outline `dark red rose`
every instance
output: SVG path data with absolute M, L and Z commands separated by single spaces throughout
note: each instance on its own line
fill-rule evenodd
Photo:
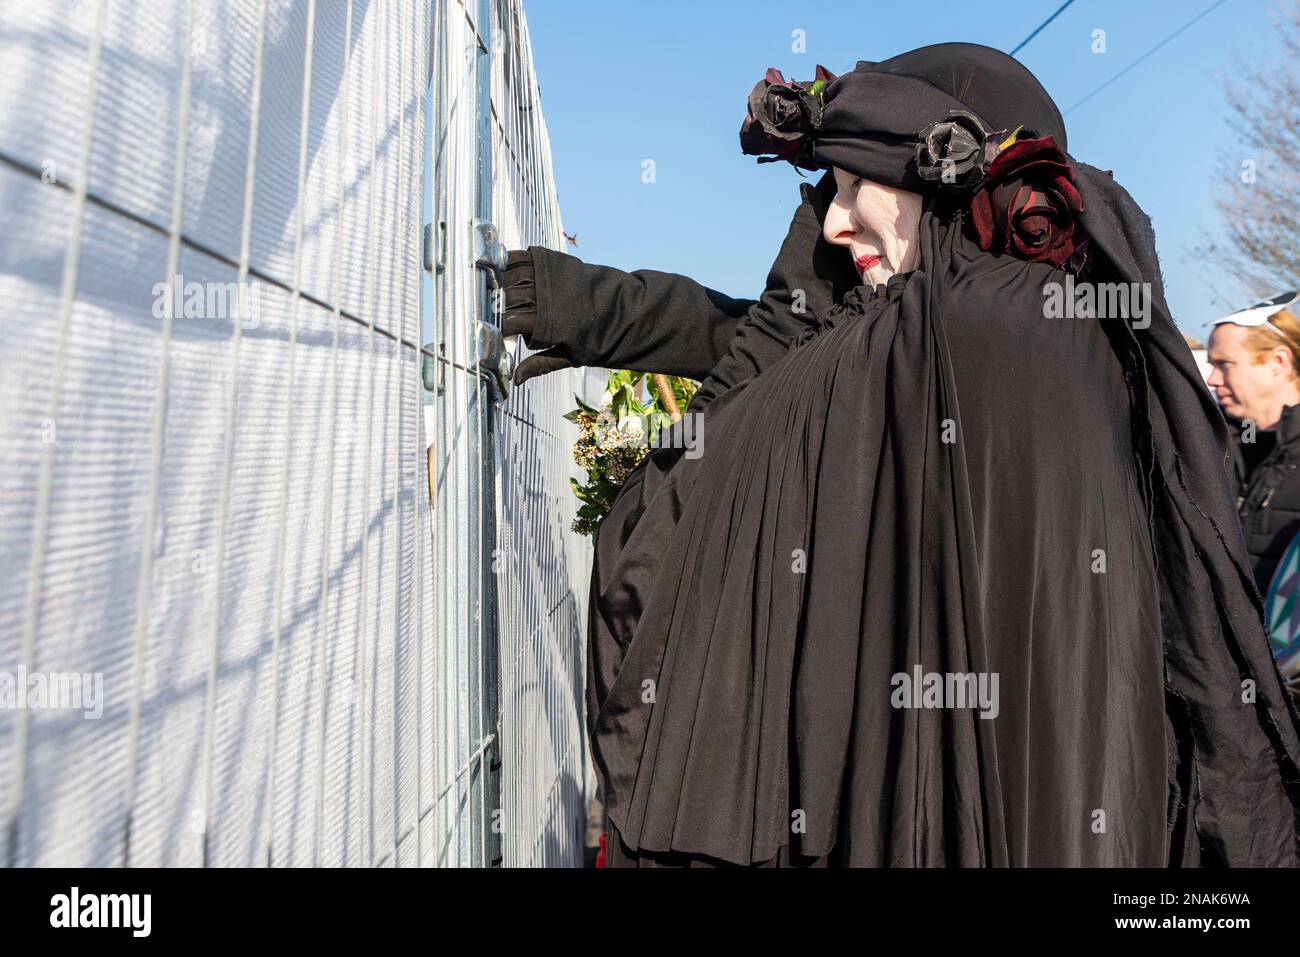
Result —
M 1048 262 L 1059 269 L 1067 261 L 1084 237 L 1076 219 L 1083 209 L 1081 198 L 1076 188 L 1074 169 L 1051 136 L 1016 142 L 998 154 L 990 166 L 986 180 L 971 200 L 972 219 L 980 249 L 1009 253 L 1023 260 Z

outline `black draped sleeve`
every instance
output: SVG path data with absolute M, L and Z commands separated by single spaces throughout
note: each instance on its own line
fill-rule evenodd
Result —
M 587 263 L 576 257 L 541 246 L 528 246 L 534 263 L 538 317 L 528 345 L 536 350 L 559 346 L 576 365 L 642 371 L 704 379 L 725 353 L 739 323 L 756 301 L 730 297 L 683 275 L 648 269 L 627 272 L 613 267 Z
M 533 266 L 537 318 L 527 342 L 532 349 L 555 349 L 579 366 L 618 368 L 685 376 L 703 382 L 689 408 L 698 412 L 719 393 L 752 377 L 775 362 L 815 326 L 815 317 L 859 283 L 847 251 L 825 242 L 813 187 L 805 182 L 788 231 L 769 273 L 765 290 L 758 300 L 731 297 L 681 274 L 645 269 L 629 272 L 535 245 L 527 247 Z M 834 187 L 830 171 L 818 187 L 824 193 Z

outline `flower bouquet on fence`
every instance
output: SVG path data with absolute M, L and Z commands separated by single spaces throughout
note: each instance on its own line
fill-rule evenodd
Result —
M 571 527 L 573 531 L 593 537 L 631 471 L 658 440 L 660 430 L 678 420 L 696 391 L 697 384 L 688 378 L 621 370 L 612 371 L 599 407 L 593 407 L 575 395 L 578 406 L 563 417 L 579 426 L 581 433 L 573 448 L 574 460 L 587 471 L 586 483 L 570 478 L 571 487 L 581 504 Z

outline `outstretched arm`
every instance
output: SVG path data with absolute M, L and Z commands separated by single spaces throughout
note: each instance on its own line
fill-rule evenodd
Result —
M 515 380 L 522 381 L 534 374 L 569 365 L 614 368 L 704 378 L 724 354 L 738 324 L 755 301 L 729 297 L 682 275 L 646 269 L 630 272 L 592 263 L 539 246 L 528 246 L 535 286 L 532 292 L 534 315 L 520 323 L 520 305 L 527 314 L 528 288 L 519 284 L 516 253 L 505 277 L 507 319 L 506 334 L 523 332 L 529 347 L 546 351 L 522 363 Z M 548 357 L 563 361 L 553 364 L 532 362 Z
M 698 411 L 716 394 L 760 372 L 783 355 L 816 314 L 858 282 L 845 251 L 831 246 L 820 236 L 825 212 L 836 190 L 833 175 L 829 170 L 817 185 L 800 184 L 801 200 L 760 300 L 734 298 L 708 288 L 686 276 L 647 269 L 630 272 L 595 264 L 539 246 L 510 252 L 505 278 L 505 335 L 523 334 L 529 347 L 544 351 L 525 360 L 515 372 L 516 382 L 560 368 L 580 365 L 682 375 L 704 381 L 690 408 Z

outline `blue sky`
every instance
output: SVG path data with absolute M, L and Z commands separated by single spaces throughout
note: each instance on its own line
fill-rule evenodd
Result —
M 579 239 L 568 251 L 591 263 L 679 272 L 733 296 L 758 297 L 798 200 L 799 173 L 787 163 L 759 164 L 739 151 L 738 136 L 749 91 L 770 65 L 795 79 L 810 79 L 818 62 L 839 75 L 861 59 L 878 60 L 928 43 L 962 40 L 1011 50 L 1060 5 L 1061 0 L 905 3 L 840 0 L 657 0 L 525 0 L 565 230 Z M 1072 155 L 1114 173 L 1153 219 L 1171 307 L 1183 331 L 1202 336 L 1207 321 L 1248 303 L 1221 268 L 1191 254 L 1203 231 L 1219 222 L 1210 202 L 1216 188 L 1254 153 L 1241 147 L 1227 123 L 1221 81 L 1275 49 L 1268 0 L 1228 0 L 1112 85 L 1074 110 L 1071 106 L 1211 4 L 1214 0 L 1077 0 L 1018 54 L 1065 112 Z M 805 30 L 807 53 L 791 53 L 792 31 Z M 645 159 L 655 160 L 656 182 L 641 182 Z M 1105 53 L 1092 53 L 1094 30 L 1105 30 Z M 1229 292 L 1228 302 L 1215 300 L 1215 290 Z

